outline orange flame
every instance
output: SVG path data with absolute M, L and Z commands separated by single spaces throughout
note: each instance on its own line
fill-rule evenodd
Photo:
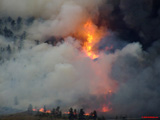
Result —
M 44 108 L 40 108 L 39 111 L 40 112 L 44 112 Z
M 112 110 L 112 109 L 105 105 L 104 104 L 101 111 L 104 112 L 108 112 Z
M 108 112 L 112 110 L 111 103 L 110 102 L 106 103 L 108 104 L 104 103 L 102 105 L 100 110 L 99 108 L 100 112 L 105 112 L 103 113 Z M 106 99 L 106 96 L 104 96 L 105 102 L 110 101 L 110 97 L 108 96 Z M 112 94 L 112 90 L 109 90 L 108 93 L 108 95 L 113 95 Z
M 83 49 L 88 56 L 93 59 L 95 59 L 99 57 L 99 55 L 95 53 L 96 51 L 96 49 L 94 48 L 97 43 L 99 42 L 102 37 L 103 37 L 104 33 L 102 30 L 98 29 L 98 28 L 97 26 L 93 24 L 93 22 L 89 19 L 85 25 L 84 26 L 84 32 L 86 40 L 84 43 Z
M 37 109 L 32 109 L 33 111 L 37 111 Z
M 81 25 L 80 26 L 78 30 L 79 31 L 77 31 L 72 35 L 75 37 L 81 40 L 79 41 L 81 42 L 83 47 L 82 48 L 83 50 L 86 54 L 88 56 L 92 59 L 95 59 L 99 57 L 98 52 L 96 46 L 96 45 L 102 38 L 103 36 L 104 38 L 105 33 L 103 28 L 102 27 L 100 28 L 95 25 L 91 19 L 88 19 L 87 22 L 86 22 Z
M 91 115 L 88 113 L 83 114 L 86 116 L 87 116 Z M 70 112 L 64 112 L 64 114 L 70 114 Z
M 46 113 L 51 113 L 51 110 L 48 110 L 44 111 L 44 108 L 41 108 L 40 107 L 39 112 Z M 36 109 L 31 109 L 34 111 L 39 111 Z
M 64 114 L 70 114 L 70 112 L 64 112 Z
M 52 113 L 50 112 L 52 111 L 48 110 L 44 113 Z
M 86 116 L 87 116 L 91 115 L 88 113 L 83 114 Z

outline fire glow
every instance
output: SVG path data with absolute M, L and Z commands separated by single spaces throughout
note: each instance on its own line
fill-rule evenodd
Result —
M 71 113 L 69 112 L 65 112 L 63 113 L 69 115 Z M 83 114 L 86 116 L 87 116 L 91 115 L 88 113 Z
M 45 112 L 44 108 L 40 108 L 39 110 L 35 109 L 32 110 L 34 111 L 38 111 L 44 113 L 51 113 L 51 111 L 50 110 L 46 110 Z
M 104 112 L 108 112 L 112 110 L 112 109 L 105 105 L 104 104 L 101 111 Z
M 97 35 L 96 34 L 96 25 L 95 27 L 91 20 L 88 20 L 86 24 L 84 26 L 85 33 L 87 37 L 87 39 L 85 43 L 84 42 L 84 46 L 83 49 L 88 56 L 93 59 L 95 59 L 99 57 L 98 55 L 93 52 L 93 49 L 94 45 L 100 40 L 96 40 Z
M 104 30 L 102 28 L 98 28 L 93 22 L 91 19 L 88 19 L 86 23 L 83 25 L 82 26 L 83 28 L 77 33 L 80 34 L 80 38 L 82 37 L 84 40 L 82 50 L 83 48 L 83 50 L 86 54 L 88 56 L 92 59 L 95 59 L 99 57 L 98 52 L 98 48 L 96 48 L 96 43 L 97 45 L 99 41 L 103 38 L 105 34 L 104 35 Z

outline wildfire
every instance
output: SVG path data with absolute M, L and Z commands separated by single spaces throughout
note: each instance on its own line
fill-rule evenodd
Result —
M 91 115 L 88 113 L 83 114 L 86 116 L 87 116 Z
M 37 111 L 37 109 L 32 109 L 33 111 Z
M 70 114 L 70 112 L 64 112 L 64 114 Z
M 102 39 L 103 36 L 104 38 L 105 32 L 104 34 L 104 30 L 103 28 L 99 28 L 95 25 L 91 19 L 88 19 L 86 23 L 85 21 L 84 25 L 83 23 L 80 29 L 78 30 L 74 36 L 79 39 L 81 39 L 82 44 L 82 48 L 83 50 L 86 54 L 88 56 L 92 59 L 95 59 L 99 57 L 98 52 L 98 48 L 96 48 L 96 44 Z
M 46 113 L 51 113 L 51 110 L 46 110 L 45 112 L 44 108 L 41 108 L 40 107 L 39 112 Z M 33 109 L 33 111 L 39 111 L 37 109 Z
M 42 108 L 38 111 L 40 112 L 44 112 L 44 108 Z
M 95 53 L 97 52 L 95 46 L 100 40 L 102 38 L 104 34 L 101 29 L 100 31 L 97 26 L 93 24 L 93 22 L 89 19 L 85 25 L 84 26 L 84 33 L 86 37 L 86 41 L 84 43 L 83 49 L 85 52 L 90 58 L 95 59 L 99 57 L 99 55 Z
M 104 112 L 108 112 L 112 110 L 112 109 L 105 105 L 104 104 L 101 111 Z

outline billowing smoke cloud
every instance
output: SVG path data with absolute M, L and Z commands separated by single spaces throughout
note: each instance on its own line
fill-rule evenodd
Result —
M 88 58 L 81 56 L 85 55 L 73 47 L 75 46 L 71 44 L 66 42 L 61 45 L 54 47 L 50 45 L 46 44 L 42 44 L 31 49 L 26 50 L 22 50 L 21 53 L 15 55 L 16 61 L 11 60 L 6 62 L 2 64 L 1 69 L 1 99 L 1 105 L 14 105 L 14 96 L 18 96 L 20 106 L 25 108 L 30 102 L 35 105 L 40 106 L 44 104 L 52 104 L 52 102 L 55 104 L 57 100 L 61 100 L 67 103 L 71 103 L 77 101 L 78 96 L 85 96 L 89 94 L 97 94 L 98 91 L 104 91 L 111 88 L 112 84 L 110 87 L 109 83 L 105 89 L 104 85 L 104 81 L 105 73 L 101 73 L 102 76 L 96 74 L 97 67 L 97 63 L 96 63 Z M 89 85 L 93 83 L 93 87 Z M 7 70 L 7 75 L 6 73 Z
M 87 98 L 88 95 L 94 95 L 99 96 L 104 94 L 108 91 L 115 87 L 114 81 L 110 79 L 106 73 L 109 73 L 110 67 L 112 60 L 105 58 L 101 59 L 96 62 L 85 56 L 86 55 L 74 47 L 79 45 L 71 39 L 73 38 L 67 38 L 66 42 L 57 46 L 53 47 L 53 46 L 47 44 L 43 44 L 36 46 L 31 49 L 25 49 L 18 53 L 14 55 L 15 60 L 12 59 L 3 63 L 0 70 L 1 80 L 1 91 L 0 95 L 2 99 L 0 103 L 3 106 L 12 106 L 16 107 L 25 108 L 30 103 L 37 106 L 41 106 L 45 104 L 48 105 L 58 105 L 57 101 L 61 101 L 60 105 L 72 105 L 77 102 L 79 98 L 84 97 L 82 98 Z M 19 101 L 17 106 L 14 102 L 15 96 L 17 97 L 18 101 Z M 106 64 L 106 60 L 108 63 Z
M 142 115 L 142 113 L 145 115 L 153 115 L 158 114 L 159 98 L 160 100 L 159 93 L 159 70 L 160 72 L 159 63 L 159 53 L 158 55 L 159 47 L 159 42 L 156 42 L 157 45 L 152 48 L 151 48 L 149 53 L 146 53 L 142 50 L 140 45 L 128 45 L 128 49 L 127 47 L 122 50 L 122 51 L 126 49 L 128 51 L 132 51 L 128 54 L 124 55 L 120 55 L 113 65 L 111 75 L 113 79 L 118 81 L 119 83 L 119 90 L 113 96 L 113 110 L 115 107 L 115 110 L 119 111 L 120 114 L 128 113 L 128 112 L 133 115 Z
M 25 17 L 23 18 L 34 16 L 32 17 L 44 19 L 43 24 L 39 20 L 35 20 L 33 25 L 30 29 L 32 36 L 33 34 L 32 39 L 38 39 L 42 38 L 42 35 L 48 35 L 46 34 L 57 36 L 59 37 L 66 36 L 76 31 L 74 30 L 77 29 L 82 22 L 86 21 L 87 18 L 92 16 L 97 16 L 98 12 L 98 8 L 103 2 L 103 0 L 92 0 L 94 1 L 86 0 L 81 0 L 83 1 L 75 0 L 76 1 L 70 0 L 58 0 L 60 1 L 54 0 L 43 0 L 45 1 L 38 0 L 34 1 L 30 0 L 16 0 L 12 1 L 6 0 L 1 0 L 0 3 L 1 6 L 0 11 L 1 15 L 4 16 L 18 17 L 18 16 Z
M 160 7 L 160 1 L 158 0 L 112 0 L 106 0 L 106 4 L 103 5 L 100 10 L 103 12 L 100 12 L 101 16 L 101 21 L 105 21 L 109 28 L 117 32 L 119 37 L 126 41 L 131 42 L 140 42 L 145 50 L 149 47 L 156 41 L 160 38 L 159 33 L 160 30 L 159 25 L 160 19 L 159 15 Z M 107 11 L 109 12 L 104 12 Z
M 0 45 L 1 49 L 0 60 L 0 106 L 7 106 L 21 109 L 25 109 L 31 103 L 35 106 L 40 107 L 44 105 L 53 106 L 61 105 L 65 107 L 76 106 L 83 107 L 87 106 L 91 108 L 99 109 L 101 102 L 108 104 L 109 102 L 112 109 L 109 113 L 113 115 L 117 114 L 142 115 L 146 114 L 153 115 L 158 114 L 158 109 L 160 97 L 159 92 L 159 73 L 160 69 L 159 60 L 159 51 L 160 45 L 159 41 L 158 26 L 159 14 L 152 14 L 152 7 L 147 5 L 150 3 L 155 3 L 151 0 L 140 0 L 133 1 L 129 0 L 107 0 L 109 1 L 93 0 L 39 0 L 32 1 L 30 0 L 0 0 L 0 13 L 2 26 L 0 29 Z M 86 56 L 84 52 L 81 49 L 81 45 L 76 38 L 70 36 L 89 18 L 91 18 L 96 21 L 98 26 L 103 24 L 104 19 L 108 29 L 112 30 L 99 44 L 100 49 L 99 53 L 99 57 L 97 60 L 93 60 Z M 110 89 L 112 92 L 109 101 L 104 101 L 102 97 L 107 94 Z M 51 42 L 55 42 L 54 46 L 50 44 L 44 43 L 49 38 L 51 38 Z M 148 43 L 151 43 L 153 37 L 154 44 L 149 47 Z M 106 52 L 106 46 L 112 47 Z M 148 48 L 147 51 L 143 51 L 143 47 Z M 136 15 L 135 9 L 138 11 L 138 17 Z M 147 23 L 151 20 L 153 25 Z M 63 42 L 57 41 L 63 38 Z M 22 18 L 17 19 L 18 15 Z M 147 3 L 143 7 L 143 3 Z M 7 17 L 11 15 L 11 19 Z M 153 27 L 155 31 L 153 35 Z M 137 43 L 129 43 L 135 41 Z

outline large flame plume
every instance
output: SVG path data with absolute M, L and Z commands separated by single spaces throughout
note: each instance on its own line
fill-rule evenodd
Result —
M 98 53 L 98 49 L 97 45 L 99 42 L 106 34 L 103 28 L 101 27 L 96 26 L 91 18 L 89 18 L 86 22 L 81 25 L 83 26 L 79 29 L 78 33 L 76 33 L 75 37 L 80 39 L 80 40 L 82 43 L 82 48 L 83 50 L 86 54 L 88 56 L 92 59 L 95 59 L 99 57 Z
M 108 34 L 106 28 L 102 27 L 100 27 L 94 23 L 94 21 L 90 18 L 86 20 L 87 21 L 83 23 L 74 36 L 75 38 L 79 39 L 80 42 L 82 46 L 82 51 L 90 58 L 94 60 L 99 58 L 100 56 L 98 46 L 98 44 L 102 38 L 106 36 Z M 97 110 L 102 113 L 110 112 L 112 110 L 112 106 L 110 102 L 109 95 L 110 97 L 115 90 L 108 89 L 107 87 L 104 87 L 104 84 L 108 84 L 107 82 L 107 78 L 105 74 L 101 69 L 101 66 L 100 66 L 94 62 L 93 69 L 95 69 L 95 74 L 100 77 L 103 81 L 103 82 L 99 79 L 97 79 L 100 83 L 99 89 L 96 91 L 94 91 L 93 89 L 92 94 L 100 94 L 98 95 L 103 96 L 103 102 L 98 104 L 100 105 L 99 106 Z M 95 82 L 96 83 L 93 79 L 90 84 L 91 86 L 95 86 Z M 110 48 L 106 48 L 106 52 L 107 51 L 113 48 L 113 46 Z M 88 113 L 90 110 L 89 108 Z M 96 64 L 96 68 L 95 66 Z

